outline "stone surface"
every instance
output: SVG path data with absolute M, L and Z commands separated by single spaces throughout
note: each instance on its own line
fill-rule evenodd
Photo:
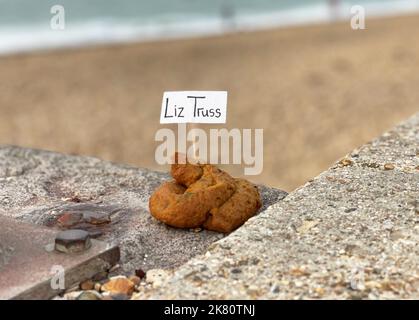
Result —
M 168 178 L 167 174 L 112 163 L 89 157 L 72 156 L 38 150 L 27 149 L 10 146 L 0 146 L 0 215 L 4 215 L 23 221 L 58 229 L 78 228 L 88 231 L 91 237 L 117 244 L 121 247 L 121 272 L 133 274 L 135 269 L 170 268 L 177 267 L 197 255 L 205 252 L 210 244 L 224 237 L 223 234 L 206 231 L 197 233 L 192 230 L 182 230 L 170 228 L 152 218 L 148 211 L 148 199 L 155 188 Z M 279 190 L 261 187 L 265 207 L 283 198 L 287 194 Z
M 156 287 L 160 287 L 164 281 L 170 277 L 170 273 L 168 271 L 161 269 L 151 269 L 153 270 L 149 270 L 146 274 L 146 282 L 156 288 Z
M 140 284 L 141 280 L 142 279 L 136 276 L 130 276 L 129 279 L 131 281 L 135 284 L 133 285 L 137 285 L 136 286 Z
M 91 247 L 86 251 L 79 253 L 61 253 L 54 250 L 54 241 L 57 231 L 31 224 L 23 223 L 0 215 L 0 242 L 7 253 L 6 259 L 0 266 L 0 299 L 46 299 L 51 298 L 63 291 L 70 288 L 80 281 L 92 277 L 97 273 L 108 269 L 120 259 L 119 248 L 96 240 L 92 240 Z M 62 290 L 59 284 L 65 285 Z M 64 277 L 60 278 L 64 271 Z
M 103 300 L 128 300 L 131 298 L 128 295 L 124 294 L 108 294 L 110 295 L 105 295 L 103 298 Z
M 84 291 L 79 294 L 76 298 L 76 300 L 101 300 L 102 298 L 102 296 L 98 293 L 94 291 L 90 290 L 86 291 Z
M 130 296 L 134 292 L 135 284 L 129 279 L 125 277 L 117 277 L 112 279 L 111 279 L 102 286 L 101 290 L 105 292 L 109 292 L 111 294 L 122 294 Z
M 348 155 L 325 172 L 281 200 L 285 195 L 279 190 L 262 188 L 266 210 L 226 237 L 215 233 L 172 229 L 157 222 L 147 213 L 147 203 L 150 193 L 168 176 L 146 170 L 117 165 L 91 158 L 66 156 L 48 152 L 9 147 L 0 148 L 0 214 L 59 229 L 64 227 L 57 221 L 67 213 L 76 214 L 74 219 L 67 217 L 70 225 L 84 223 L 90 234 L 119 243 L 123 248 L 122 270 L 133 272 L 140 269 L 148 271 L 145 280 L 150 283 L 140 288 L 134 299 L 158 298 L 175 299 L 288 299 L 317 298 L 360 299 L 419 298 L 419 114 L 387 133 Z M 178 269 L 150 281 L 153 268 L 173 268 Z M 0 265 L 9 259 L 8 247 L 3 245 L 0 249 Z M 93 212 L 94 222 L 105 221 L 99 224 L 83 221 L 85 211 Z M 275 204 L 266 209 L 266 204 Z
M 356 150 L 308 183 L 290 194 L 284 199 L 250 220 L 241 228 L 210 247 L 206 254 L 195 258 L 179 268 L 159 287 L 150 289 L 135 295 L 136 299 L 152 298 L 181 299 L 297 299 L 305 298 L 360 299 L 419 298 L 419 113 L 390 132 Z M 389 162 L 395 167 L 390 170 L 383 167 Z
M 80 283 L 80 289 L 83 290 L 93 290 L 95 286 L 95 284 L 92 280 L 88 279 L 90 280 L 82 281 L 84 282 Z

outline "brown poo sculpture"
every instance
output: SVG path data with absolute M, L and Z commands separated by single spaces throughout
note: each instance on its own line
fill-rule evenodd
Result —
M 259 193 L 256 186 L 244 179 L 235 179 L 225 172 L 212 165 L 198 164 L 178 164 L 179 154 L 175 154 L 175 162 L 172 166 L 171 171 L 174 181 L 164 183 L 154 192 L 149 201 L 150 212 L 155 218 L 171 226 L 181 228 L 192 228 L 203 227 L 209 230 L 227 233 L 237 228 L 251 217 L 256 214 L 262 205 Z

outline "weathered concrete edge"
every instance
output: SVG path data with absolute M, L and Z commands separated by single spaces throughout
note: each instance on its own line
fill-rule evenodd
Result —
M 346 156 L 349 161 L 337 163 L 314 179 L 288 195 L 285 199 L 273 205 L 232 234 L 213 244 L 205 255 L 194 258 L 178 269 L 161 287 L 139 294 L 137 299 L 267 299 L 334 298 L 340 299 L 355 298 L 419 298 L 419 117 L 419 113 L 380 137 Z
M 46 226 L 58 231 L 57 219 L 64 213 L 74 212 L 83 213 L 95 213 L 107 216 L 112 215 L 111 223 L 96 227 L 90 226 L 93 232 L 98 231 L 100 240 L 120 245 L 121 251 L 120 272 L 131 274 L 137 269 L 149 270 L 155 268 L 171 269 L 180 266 L 196 255 L 205 253 L 210 244 L 222 238 L 223 234 L 204 230 L 197 232 L 190 230 L 170 228 L 152 217 L 148 211 L 148 202 L 151 194 L 161 183 L 169 179 L 169 174 L 104 161 L 93 157 L 75 156 L 14 146 L 0 146 L 0 214 L 21 221 Z M 277 189 L 259 186 L 264 205 L 263 209 L 285 197 L 286 193 Z M 82 228 L 89 227 L 85 224 Z

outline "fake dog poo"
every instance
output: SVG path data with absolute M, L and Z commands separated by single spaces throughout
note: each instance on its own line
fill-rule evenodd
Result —
M 174 179 L 161 185 L 152 195 L 149 201 L 150 212 L 157 219 L 171 226 L 179 228 L 195 228 L 202 227 L 206 229 L 219 232 L 228 233 L 239 227 L 257 212 L 262 206 L 260 195 L 256 186 L 244 179 L 235 179 L 225 172 L 212 165 L 187 163 L 183 164 L 177 162 L 178 157 L 176 153 L 176 163 L 172 165 L 171 174 Z

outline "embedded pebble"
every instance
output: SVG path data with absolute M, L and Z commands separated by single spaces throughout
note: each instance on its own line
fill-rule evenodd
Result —
M 165 270 L 161 269 L 153 269 L 146 272 L 146 282 L 150 284 L 152 284 L 153 287 L 159 287 L 162 285 L 169 275 L 169 272 Z
M 101 290 L 113 294 L 120 294 L 131 295 L 134 291 L 135 285 L 132 281 L 125 277 L 119 276 L 118 277 L 112 278 L 106 283 L 101 287 Z
M 76 300 L 101 300 L 102 298 L 102 297 L 98 292 L 89 290 L 90 291 L 84 291 L 79 294 L 76 298 Z

